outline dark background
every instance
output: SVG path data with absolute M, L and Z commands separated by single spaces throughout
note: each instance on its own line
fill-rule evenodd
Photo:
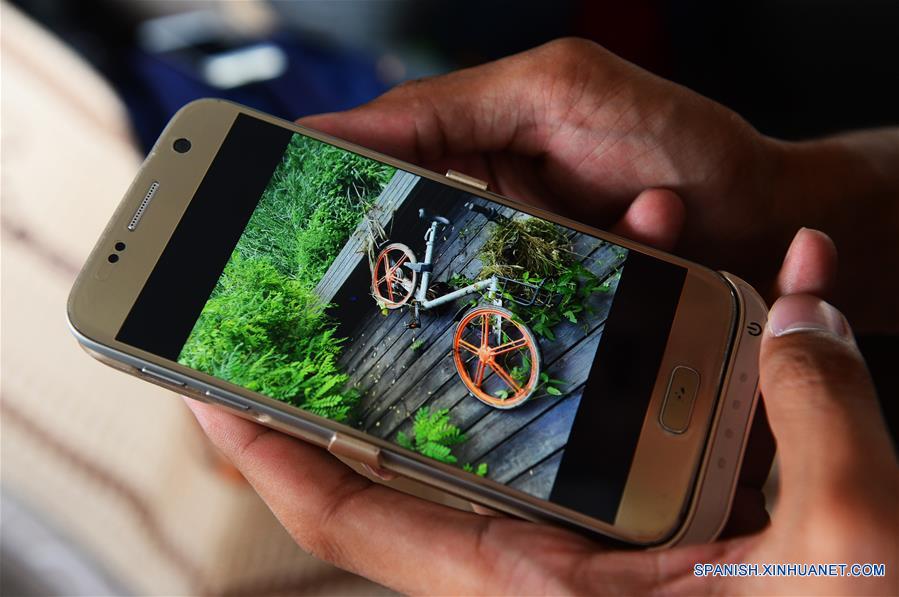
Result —
M 65 0 L 14 0 L 17 5 L 81 53 L 111 82 L 127 105 L 139 144 L 147 151 L 171 115 L 183 104 L 198 97 L 222 96 L 288 119 L 319 112 L 345 109 L 371 99 L 403 80 L 442 73 L 521 51 L 562 36 L 575 35 L 594 40 L 627 59 L 659 75 L 674 80 L 737 111 L 764 134 L 791 139 L 805 139 L 845 130 L 899 123 L 899 2 L 880 0 L 762 0 L 751 2 L 633 0 L 629 2 L 577 0 L 530 2 L 507 0 L 351 0 L 331 2 L 324 0 L 235 2 L 93 0 L 79 3 Z M 268 14 L 267 25 L 253 32 L 210 39 L 190 50 L 164 53 L 149 50 L 140 33 L 153 18 L 198 10 L 213 20 L 232 9 L 251 5 Z M 212 87 L 197 73 L 199 59 L 264 41 L 278 48 L 286 59 L 286 68 L 280 77 L 227 89 Z M 874 336 L 859 339 L 883 397 L 899 396 L 899 383 L 892 371 L 899 354 L 896 337 Z M 883 400 L 895 434 L 899 413 L 897 400 Z
M 401 80 L 471 66 L 532 47 L 560 36 L 574 35 L 592 39 L 638 65 L 687 86 L 736 110 L 764 133 L 796 140 L 847 129 L 897 123 L 899 100 L 899 2 L 856 0 L 764 0 L 749 2 L 633 0 L 629 2 L 566 0 L 534 3 L 508 0 L 463 0 L 289 1 L 259 3 L 273 15 L 269 29 L 256 37 L 274 41 L 286 50 L 291 65 L 281 80 L 253 84 L 225 92 L 209 87 L 140 47 L 137 28 L 151 17 L 200 8 L 220 12 L 212 2 L 95 0 L 81 3 L 62 0 L 18 0 L 14 2 L 74 47 L 110 79 L 129 105 L 142 142 L 147 148 L 177 107 L 198 96 L 226 96 L 286 118 L 345 108 L 370 99 Z

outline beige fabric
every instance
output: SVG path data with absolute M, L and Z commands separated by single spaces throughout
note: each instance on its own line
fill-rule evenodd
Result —
M 127 586 L 146 594 L 382 594 L 386 590 L 324 564 L 301 552 L 256 495 L 240 478 L 222 473 L 222 468 L 180 399 L 170 393 L 104 367 L 82 352 L 66 328 L 64 313 L 66 296 L 79 267 L 130 181 L 140 160 L 131 142 L 123 108 L 101 79 L 73 54 L 7 4 L 2 4 L 2 71 L 0 200 L 2 204 L 2 323 L 2 484 L 90 552 Z

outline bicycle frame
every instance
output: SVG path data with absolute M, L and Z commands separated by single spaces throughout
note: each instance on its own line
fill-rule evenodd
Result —
M 418 307 L 423 310 L 428 310 L 456 300 L 465 296 L 487 290 L 491 296 L 497 297 L 499 292 L 499 281 L 496 275 L 474 283 L 444 295 L 428 300 L 426 295 L 430 282 L 431 272 L 423 269 L 419 286 L 416 292 L 415 300 Z M 432 264 L 434 245 L 439 224 L 433 221 L 425 234 L 426 246 L 424 261 L 422 263 L 426 268 Z M 501 305 L 501 301 L 494 299 L 494 304 Z

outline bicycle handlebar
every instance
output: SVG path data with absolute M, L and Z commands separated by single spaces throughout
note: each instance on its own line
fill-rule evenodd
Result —
M 481 206 L 471 202 L 467 202 L 465 205 L 469 210 L 483 215 L 492 221 L 498 221 L 504 218 L 502 217 L 495 208 Z

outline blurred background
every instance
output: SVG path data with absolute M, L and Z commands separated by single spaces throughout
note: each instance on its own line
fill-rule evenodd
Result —
M 285 118 L 349 108 L 374 98 L 400 82 L 486 62 L 568 34 L 592 39 L 634 63 L 715 99 L 739 112 L 764 134 L 799 140 L 844 130 L 897 123 L 899 100 L 899 2 L 864 0 L 790 0 L 745 2 L 556 0 L 552 3 L 491 0 L 126 1 L 19 0 L 0 3 L 2 112 L 2 384 L 2 537 L 0 589 L 4 595 L 86 594 L 373 594 L 387 591 L 313 560 L 299 551 L 253 492 L 209 447 L 181 402 L 161 390 L 105 369 L 80 352 L 64 327 L 63 308 L 68 288 L 93 243 L 161 129 L 180 106 L 199 97 L 224 97 Z M 888 383 L 889 360 L 870 355 L 879 384 Z
M 551 3 L 507 0 L 362 0 L 236 1 L 232 2 L 92 0 L 83 3 L 58 0 L 19 0 L 14 3 L 66 43 L 106 78 L 127 106 L 131 123 L 144 150 L 150 146 L 169 117 L 182 105 L 195 98 L 213 96 L 229 98 L 288 119 L 319 112 L 344 109 L 369 100 L 404 80 L 443 73 L 522 51 L 561 36 L 575 35 L 595 40 L 621 56 L 661 76 L 679 82 L 736 110 L 764 133 L 785 138 L 805 138 L 829 132 L 895 122 L 899 96 L 894 63 L 899 56 L 899 4 L 889 1 L 788 0 L 741 2 L 635 0 L 628 3 L 580 0 L 558 0 Z

